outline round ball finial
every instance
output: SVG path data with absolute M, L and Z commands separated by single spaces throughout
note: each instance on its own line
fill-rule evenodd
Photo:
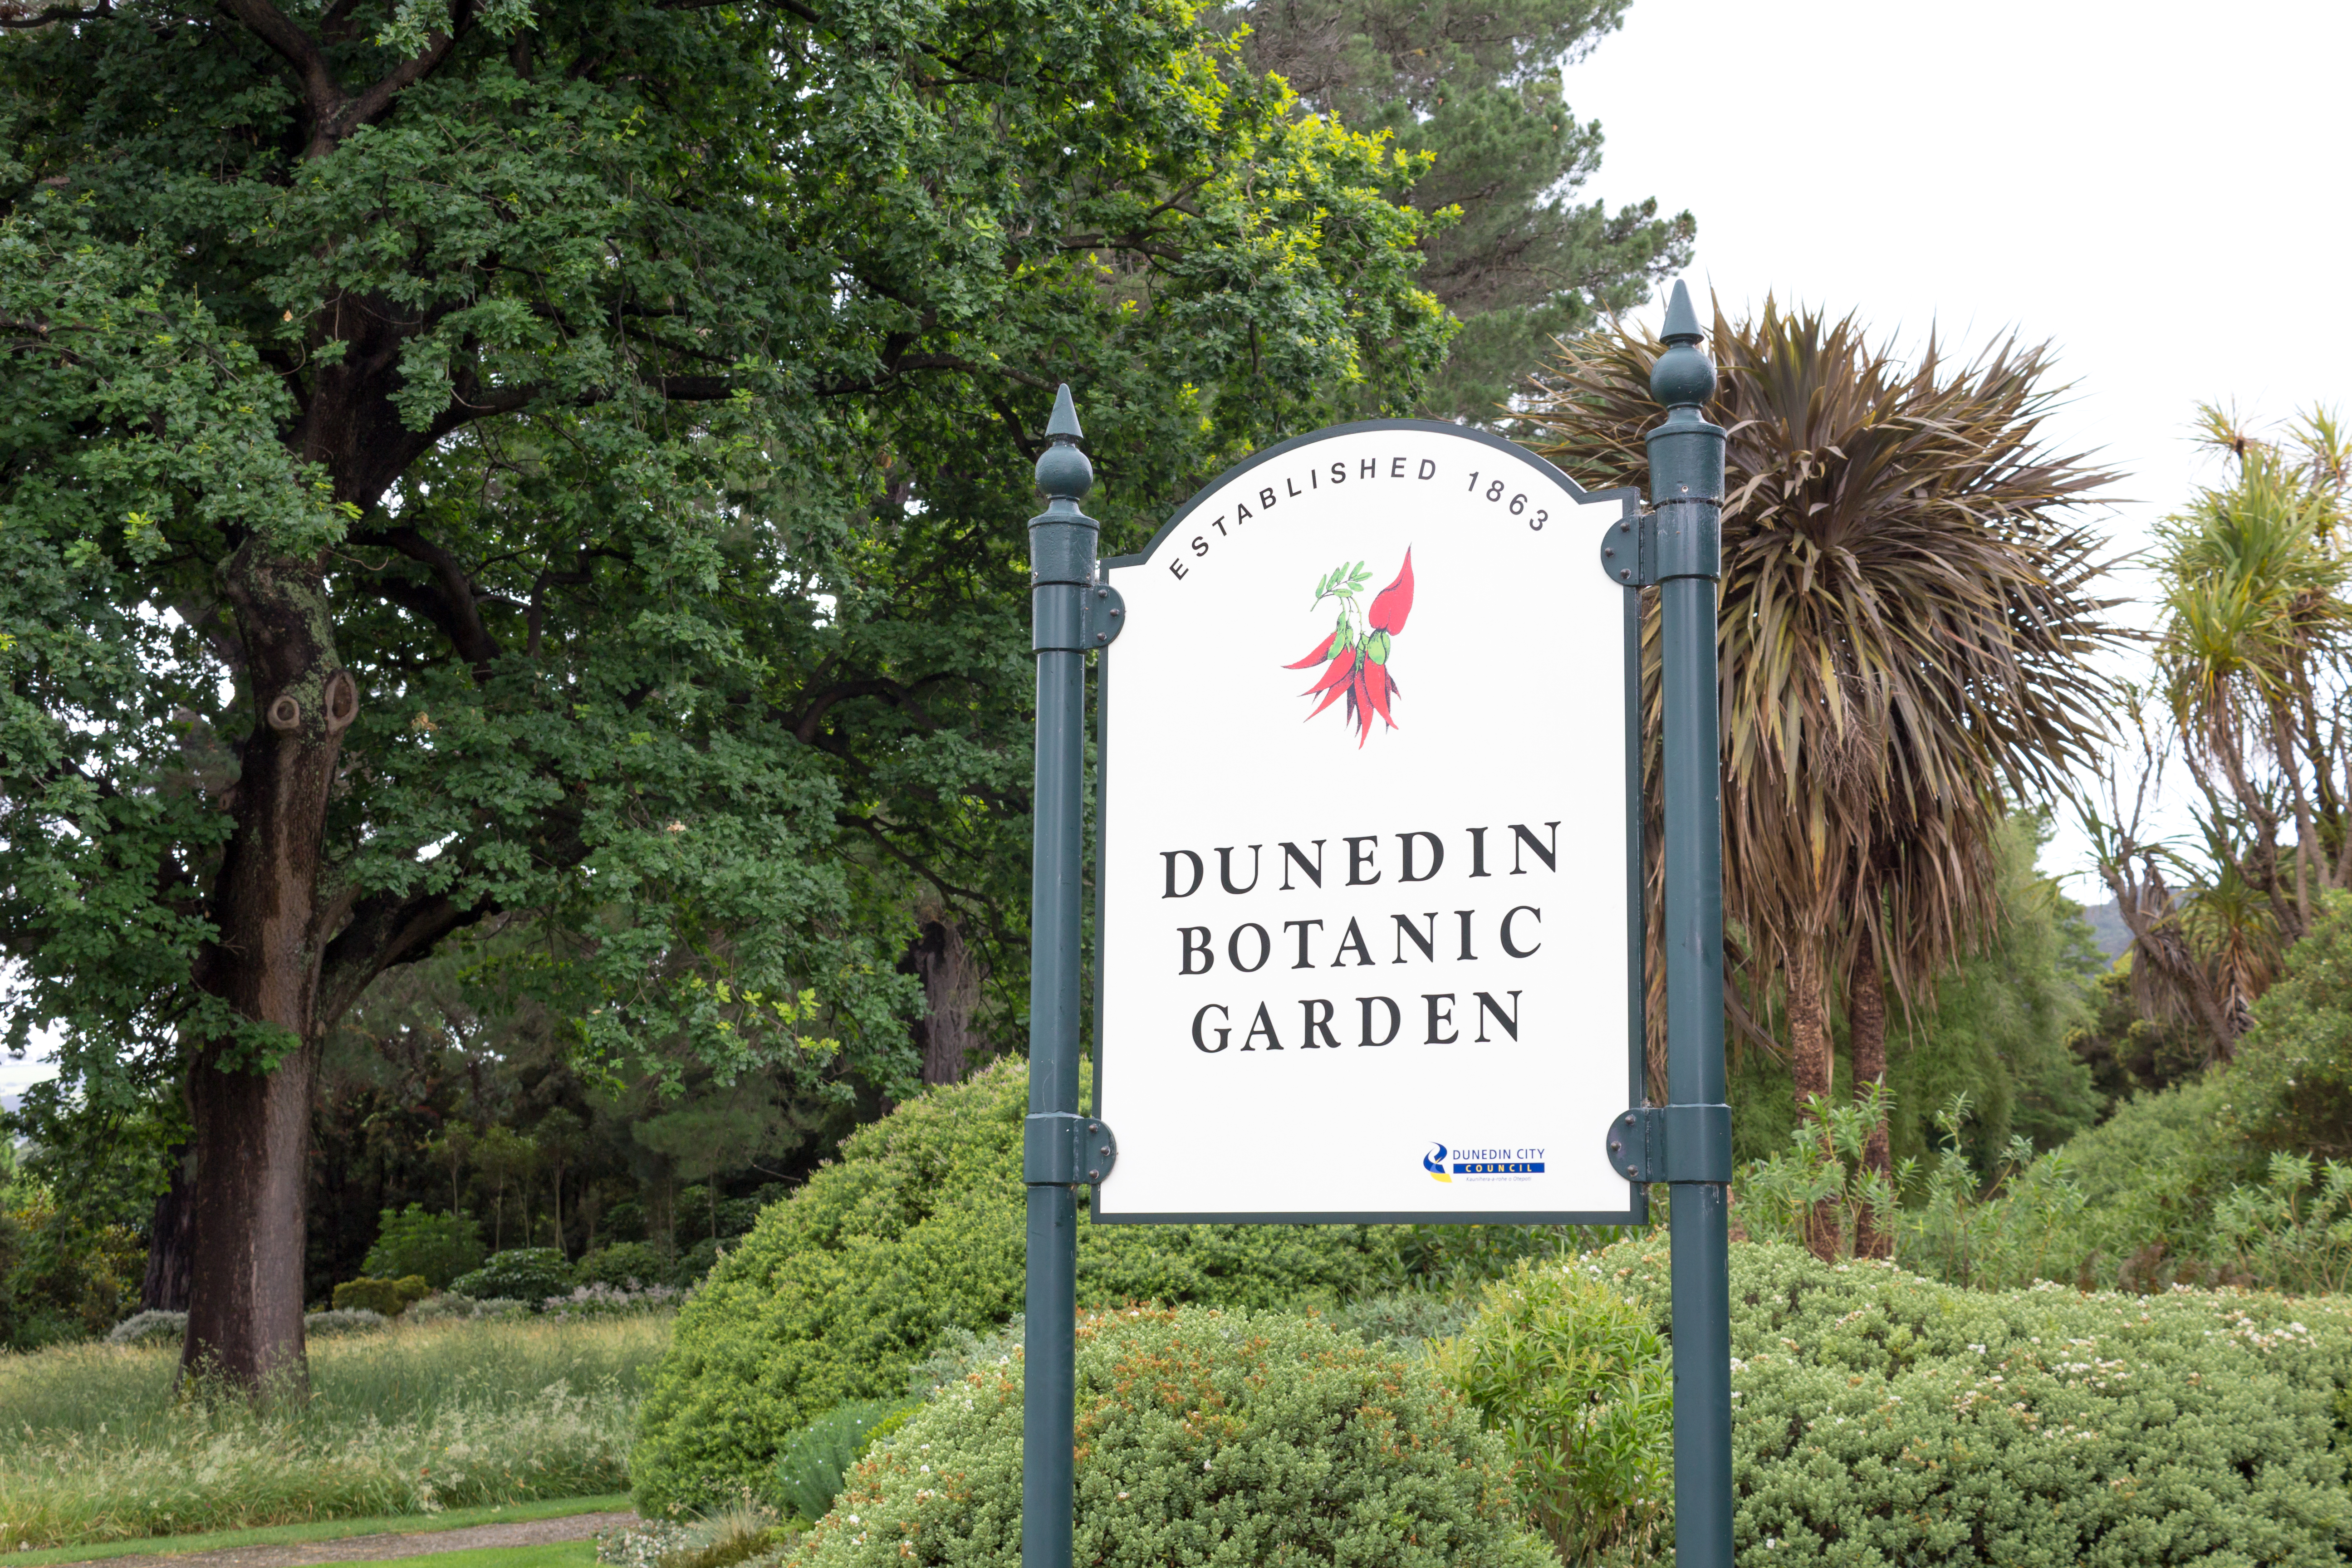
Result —
M 1703 406 L 1714 394 L 1717 379 L 1714 366 L 1701 350 L 1691 344 L 1678 344 L 1667 349 L 1654 364 L 1649 382 L 1654 398 L 1665 407 Z
M 1055 406 L 1045 432 L 1050 443 L 1035 462 L 1036 485 L 1050 500 L 1081 501 L 1092 487 L 1093 473 L 1090 460 L 1076 443 L 1083 437 L 1067 383 L 1058 387 Z

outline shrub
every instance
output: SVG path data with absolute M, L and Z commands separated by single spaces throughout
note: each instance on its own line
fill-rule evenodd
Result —
M 585 1253 L 573 1267 L 573 1278 L 583 1285 L 605 1285 L 625 1289 L 648 1288 L 672 1284 L 672 1268 L 656 1247 L 642 1242 L 620 1242 Z
M 2340 1159 L 2352 1157 L 2352 896 L 2329 897 L 2323 911 L 2287 955 L 2283 977 L 2254 1005 L 2252 1026 L 2239 1044 L 2235 1060 L 2227 1073 L 2244 1131 L 2263 1149 L 2309 1152 Z
M 807 1521 L 824 1517 L 841 1490 L 846 1471 L 864 1456 L 884 1426 L 904 1419 L 913 1407 L 908 1402 L 860 1401 L 835 1406 L 786 1438 L 773 1471 L 773 1499 L 788 1517 Z
M 1308 1316 L 1193 1307 L 1132 1309 L 1084 1316 L 1077 1331 L 1075 1561 L 1118 1568 L 1164 1564 L 1359 1563 L 1391 1568 L 1540 1568 L 1551 1555 L 1518 1515 L 1500 1447 L 1423 1365 L 1383 1354 Z M 943 1389 L 853 1472 L 845 1491 L 788 1561 L 798 1568 L 899 1563 L 917 1537 L 929 1563 L 1012 1563 L 1019 1557 L 1023 1366 L 1013 1356 Z
M 367 1309 L 388 1318 L 400 1316 L 407 1308 L 434 1293 L 423 1275 L 412 1275 L 397 1279 L 362 1278 L 335 1286 L 331 1301 L 333 1309 Z
M 2150 1298 L 2049 1286 L 1999 1292 L 1961 1290 L 1882 1264 L 1822 1265 L 1792 1246 L 1736 1245 L 1730 1253 L 1738 1547 L 1780 1564 L 2099 1563 L 2146 1564 L 2336 1563 L 2352 1546 L 2352 1498 L 2346 1486 L 2342 1390 L 2352 1387 L 2352 1300 L 2180 1289 Z M 1662 1335 L 1668 1326 L 1668 1247 L 1664 1237 L 1617 1246 L 1576 1264 L 1531 1271 L 1527 1290 L 1563 1301 L 1601 1281 L 1642 1307 Z
M 394 1279 L 420 1274 L 433 1290 L 446 1289 L 459 1277 L 479 1267 L 485 1254 L 477 1222 L 468 1216 L 427 1212 L 421 1205 L 411 1204 L 403 1211 L 381 1210 L 379 1235 L 362 1262 L 362 1272 L 370 1278 Z
M 1338 1307 L 1329 1316 L 1335 1327 L 1403 1353 L 1421 1354 L 1429 1343 L 1455 1336 L 1476 1314 L 1479 1303 L 1472 1296 L 1408 1289 L 1370 1297 Z
M 541 1302 L 541 1310 L 556 1319 L 595 1318 L 673 1310 L 686 1298 L 687 1293 L 668 1286 L 655 1286 L 641 1289 L 624 1289 L 603 1284 L 576 1286 L 568 1295 L 551 1296 Z
M 304 1332 L 307 1339 L 323 1339 L 355 1333 L 375 1332 L 391 1327 L 391 1318 L 364 1307 L 312 1311 L 304 1316 Z
M 673 1347 L 650 1398 L 631 1474 L 642 1512 L 706 1505 L 761 1485 L 785 1436 L 821 1412 L 849 1400 L 894 1396 L 910 1366 L 949 1329 L 989 1330 L 1023 1303 L 1025 1196 L 1020 1175 L 1026 1068 L 1010 1061 L 908 1103 L 845 1141 L 839 1157 L 737 1241 L 679 1317 Z M 1077 1296 L 1083 1306 L 1150 1300 L 1257 1307 L 1331 1302 L 1397 1281 L 1395 1242 L 1387 1231 L 1367 1226 L 1096 1226 L 1080 1212 Z
M 141 1311 L 114 1327 L 107 1336 L 110 1343 L 136 1345 L 181 1341 L 184 1338 L 187 1314 L 184 1311 L 149 1310 Z
M 562 1252 L 553 1247 L 508 1249 L 493 1255 L 482 1267 L 450 1282 L 450 1291 L 478 1299 L 504 1298 L 536 1304 L 549 1297 L 568 1294 L 575 1280 Z
M 1643 1309 L 1572 1264 L 1521 1267 L 1513 1278 L 1488 1286 L 1479 1312 L 1459 1337 L 1434 1349 L 1434 1369 L 1500 1433 L 1512 1461 L 1514 1479 L 1532 1516 L 1570 1563 L 1590 1563 L 1620 1545 L 1645 1553 L 1669 1518 L 1673 1400 L 1664 1342 Z
M 527 1303 L 513 1299 L 493 1298 L 478 1300 L 461 1294 L 447 1292 L 431 1296 L 410 1309 L 404 1318 L 411 1326 L 457 1321 L 497 1321 L 516 1319 L 528 1315 Z

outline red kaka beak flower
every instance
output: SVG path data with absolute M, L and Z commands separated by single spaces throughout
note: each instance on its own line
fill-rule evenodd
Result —
M 1373 599 L 1368 616 L 1369 625 L 1375 630 L 1395 634 L 1402 630 L 1412 605 L 1413 595 L 1413 580 L 1410 550 L 1408 548 L 1400 574 Z

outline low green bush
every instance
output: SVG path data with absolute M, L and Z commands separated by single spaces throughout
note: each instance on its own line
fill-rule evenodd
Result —
M 2352 1300 L 2182 1289 L 2150 1297 L 2049 1285 L 2007 1291 L 1960 1290 L 1881 1263 L 1824 1265 L 1786 1244 L 1746 1244 L 1731 1251 L 1733 1431 L 1738 1550 L 1775 1564 L 1889 1563 L 2337 1564 L 2352 1552 L 2352 1495 L 2345 1470 L 2352 1384 Z M 1519 1288 L 1549 1310 L 1567 1311 L 1601 1283 L 1640 1308 L 1662 1339 L 1669 1330 L 1668 1242 L 1660 1237 L 1619 1245 L 1578 1262 L 1531 1269 Z M 1657 1356 L 1636 1346 L 1623 1352 L 1622 1373 L 1664 1371 Z M 1542 1377 L 1531 1374 L 1521 1407 L 1536 1409 Z M 1660 1465 L 1666 1443 L 1663 1426 L 1651 1437 Z
M 1025 1210 L 1020 1149 L 1027 1089 L 1024 1065 L 1010 1061 L 910 1102 L 845 1141 L 839 1156 L 738 1240 L 682 1312 L 632 1458 L 633 1486 L 642 1512 L 707 1507 L 761 1488 L 786 1436 L 818 1414 L 847 1401 L 896 1396 L 910 1367 L 951 1327 L 985 1331 L 1009 1318 L 1023 1304 Z M 1095 1226 L 1080 1210 L 1077 1292 L 1082 1306 L 1148 1301 L 1259 1307 L 1332 1303 L 1400 1282 L 1393 1234 L 1372 1226 Z
M 148 1310 L 135 1314 L 114 1327 L 107 1336 L 107 1342 L 113 1344 L 151 1345 L 179 1342 L 184 1339 L 187 1313 L 184 1311 Z
M 575 1282 L 572 1268 L 560 1250 L 547 1247 L 509 1249 L 495 1254 L 479 1268 L 451 1281 L 449 1291 L 480 1300 L 499 1298 L 520 1300 L 536 1311 L 546 1298 L 569 1294 Z
M 1174 1563 L 1249 1568 L 1266 1563 L 1346 1564 L 1379 1568 L 1543 1568 L 1552 1555 L 1518 1513 L 1501 1447 L 1423 1364 L 1383 1354 L 1311 1316 L 1192 1307 L 1126 1309 L 1084 1316 L 1077 1333 L 1075 1561 L 1108 1568 L 1155 1568 Z M 944 1386 L 895 1435 L 854 1468 L 845 1492 L 786 1561 L 795 1568 L 877 1568 L 902 1563 L 1011 1563 L 1020 1557 L 1023 1365 L 1015 1356 Z
M 529 1315 L 529 1310 L 522 1301 L 505 1298 L 492 1298 L 479 1300 L 449 1291 L 427 1297 L 404 1315 L 411 1326 L 461 1321 L 488 1321 L 509 1320 Z
M 1509 1279 L 1487 1286 L 1479 1311 L 1458 1337 L 1435 1346 L 1433 1367 L 1498 1432 L 1509 1454 L 1514 1479 L 1531 1515 L 1570 1564 L 1593 1563 L 1621 1547 L 1637 1557 L 1646 1553 L 1670 1519 L 1673 1399 L 1664 1341 L 1643 1307 L 1572 1263 L 1523 1266 Z
M 656 1247 L 646 1243 L 624 1241 L 586 1252 L 573 1267 L 573 1277 L 580 1285 L 604 1285 L 624 1289 L 642 1289 L 673 1283 L 671 1266 Z
M 786 1518 L 813 1521 L 828 1512 L 843 1487 L 845 1476 L 880 1436 L 902 1424 L 916 1406 L 907 1401 L 856 1401 L 835 1407 L 793 1434 L 784 1443 L 774 1468 L 772 1496 Z
M 336 1310 L 366 1309 L 388 1318 L 399 1316 L 412 1305 L 434 1294 L 433 1289 L 420 1274 L 395 1279 L 362 1278 L 337 1285 L 332 1291 L 331 1305 Z
M 424 1277 L 432 1290 L 446 1290 L 457 1278 L 479 1267 L 485 1255 L 477 1222 L 468 1216 L 427 1211 L 421 1205 L 410 1204 L 403 1210 L 381 1210 L 378 1237 L 362 1260 L 362 1274 L 373 1279 L 402 1279 L 415 1274 Z
M 391 1326 L 392 1319 L 386 1315 L 366 1308 L 340 1308 L 307 1313 L 302 1321 L 306 1340 L 322 1339 L 357 1333 L 370 1333 L 383 1331 Z

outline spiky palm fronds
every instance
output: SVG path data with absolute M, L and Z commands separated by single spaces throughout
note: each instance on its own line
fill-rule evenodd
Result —
M 2003 796 L 2045 793 L 2099 742 L 2105 687 L 2089 660 L 2116 635 L 2096 594 L 2098 541 L 2074 515 L 2112 476 L 2047 447 L 2040 428 L 2056 396 L 2046 350 L 2006 342 L 1961 364 L 1947 361 L 1935 342 L 1906 370 L 1849 318 L 1785 310 L 1769 301 L 1759 317 L 1734 324 L 1717 310 L 1712 339 L 1721 388 L 1707 415 L 1727 430 L 1721 626 L 1726 911 L 1755 940 L 1758 958 L 1833 963 L 1832 942 L 1867 942 L 1898 991 L 1915 999 L 1992 918 L 1990 841 Z M 1568 343 L 1534 383 L 1527 423 L 1531 444 L 1582 482 L 1648 485 L 1643 433 L 1661 417 L 1646 381 L 1661 345 L 1644 331 L 1622 325 Z M 1655 708 L 1655 617 L 1644 624 L 1645 690 Z

